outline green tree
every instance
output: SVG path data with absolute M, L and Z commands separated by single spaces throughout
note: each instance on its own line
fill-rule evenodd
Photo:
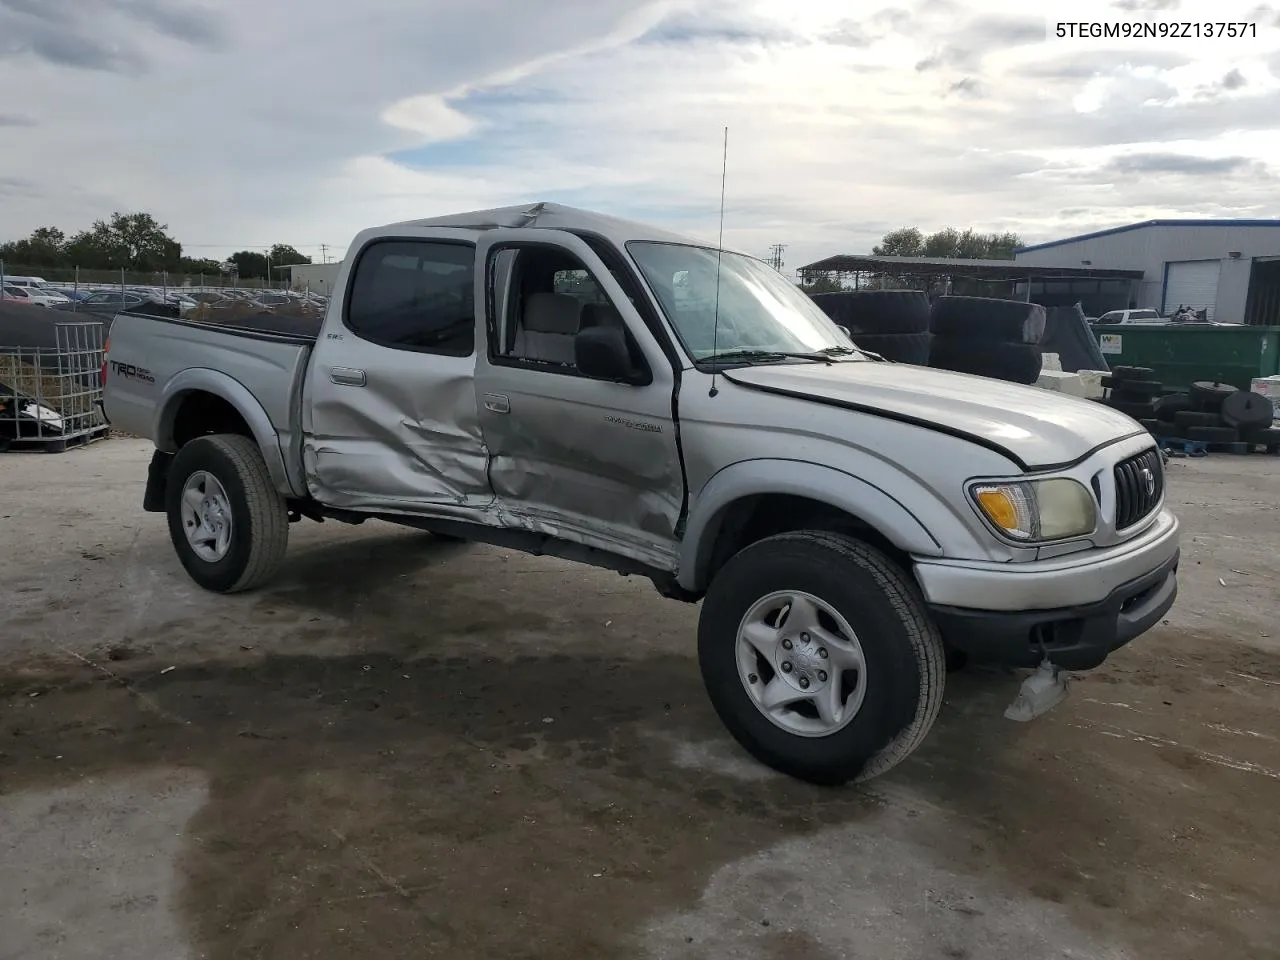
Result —
M 809 295 L 821 293 L 838 292 L 844 289 L 838 280 L 827 274 L 818 274 L 808 280 L 799 284 L 800 290 Z
M 294 264 L 312 264 L 312 258 L 301 253 L 292 246 L 287 244 L 274 244 L 271 249 L 269 255 L 272 268 Z
M 159 223 L 151 214 L 115 212 L 108 221 L 96 220 L 91 228 L 76 235 L 65 247 L 67 264 L 94 269 L 125 269 L 145 271 L 173 270 L 179 267 L 181 260 L 181 245 L 167 234 L 168 225 Z
M 65 256 L 66 240 L 65 234 L 57 227 L 42 227 L 34 230 L 30 236 L 24 239 L 0 245 L 0 259 L 11 264 L 46 267 L 56 267 L 62 265 Z
M 202 274 L 215 277 L 222 273 L 222 263 L 218 260 L 206 258 L 193 258 L 183 257 L 179 266 L 180 271 L 189 274 Z
M 237 275 L 243 279 L 265 279 L 267 275 L 267 258 L 265 253 L 245 250 L 233 253 L 228 260 L 235 265 Z
M 885 234 L 881 243 L 873 247 L 872 253 L 876 256 L 924 256 L 925 239 L 920 230 L 916 228 L 902 228 Z
M 902 228 L 887 233 L 872 251 L 875 256 L 922 256 L 938 258 L 981 259 L 1013 259 L 1013 250 L 1022 244 L 1016 233 L 983 233 L 968 229 L 960 231 L 952 227 L 946 227 L 926 236 L 916 228 Z

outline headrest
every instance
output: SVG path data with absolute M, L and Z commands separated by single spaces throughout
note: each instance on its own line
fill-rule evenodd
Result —
M 579 329 L 581 306 L 579 301 L 571 296 L 549 292 L 538 292 L 530 295 L 526 302 L 522 326 L 526 331 L 533 332 L 575 335 Z
M 624 322 L 620 313 L 612 304 L 606 304 L 595 302 L 588 302 L 582 305 L 582 327 L 625 327 Z

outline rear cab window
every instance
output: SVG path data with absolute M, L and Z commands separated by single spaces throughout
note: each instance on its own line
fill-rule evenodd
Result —
M 389 348 L 467 357 L 474 352 L 475 328 L 474 299 L 474 246 L 461 242 L 407 240 L 376 240 L 362 250 L 353 273 L 344 312 L 344 324 L 361 338 Z

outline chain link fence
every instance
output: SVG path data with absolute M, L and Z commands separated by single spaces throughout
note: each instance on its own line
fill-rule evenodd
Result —
M 143 271 L 83 269 L 79 267 L 44 267 L 0 262 L 0 281 L 5 277 L 39 277 L 53 286 L 89 290 L 138 287 L 206 290 L 233 289 L 258 291 L 289 289 L 288 267 L 272 267 L 273 278 L 269 281 L 262 278 L 242 278 L 226 273 L 192 273 L 161 271 Z

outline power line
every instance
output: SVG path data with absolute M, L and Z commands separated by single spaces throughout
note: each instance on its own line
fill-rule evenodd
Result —
M 783 253 L 788 245 L 781 243 L 777 243 L 770 246 L 770 257 L 768 261 L 773 268 L 781 273 L 784 265 Z

